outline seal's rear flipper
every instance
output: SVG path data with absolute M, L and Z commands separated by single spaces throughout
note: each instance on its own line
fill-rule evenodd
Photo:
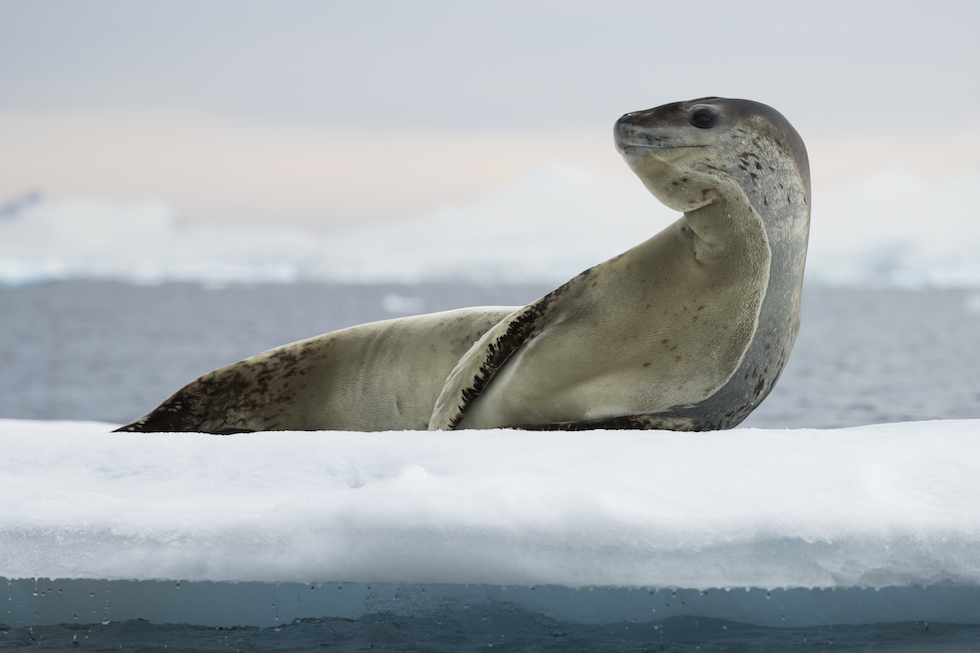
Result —
M 119 428 L 115 432 L 185 432 L 189 431 L 220 434 L 228 434 L 255 431 L 243 424 L 235 425 L 230 420 L 235 397 L 243 390 L 245 381 L 240 374 L 235 374 L 233 365 L 202 376 L 181 389 L 148 414 L 132 423 Z

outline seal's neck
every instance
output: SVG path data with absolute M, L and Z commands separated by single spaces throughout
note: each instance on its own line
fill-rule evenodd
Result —
M 701 207 L 684 213 L 684 218 L 695 236 L 695 245 L 699 260 L 703 257 L 715 259 L 731 256 L 741 256 L 765 249 L 765 257 L 768 262 L 769 245 L 763 221 L 740 188 L 734 187 L 723 194 L 719 191 L 713 200 Z

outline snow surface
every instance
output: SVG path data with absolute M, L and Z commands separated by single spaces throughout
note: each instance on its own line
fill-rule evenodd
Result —
M 350 433 L 342 432 L 282 432 L 220 436 L 197 434 L 115 434 L 103 423 L 0 420 L 3 473 L 0 477 L 0 577 L 153 580 L 323 582 L 724 588 L 819 588 L 937 586 L 980 587 L 980 420 L 918 422 L 832 430 L 741 430 L 709 433 L 633 432 L 546 433 L 505 431 Z
M 475 203 L 445 208 L 431 214 L 325 232 L 184 223 L 160 203 L 122 204 L 86 199 L 45 200 L 29 195 L 0 207 L 0 283 L 11 285 L 77 278 L 110 279 L 142 283 L 193 281 L 211 284 L 320 280 L 357 282 L 447 280 L 502 282 L 535 281 L 558 283 L 649 238 L 679 216 L 655 200 L 634 177 L 612 175 L 559 162 L 534 171 Z M 980 205 L 974 200 L 980 185 L 980 169 L 931 179 L 901 168 L 892 168 L 848 185 L 815 189 L 807 275 L 809 282 L 857 286 L 939 287 L 980 285 Z

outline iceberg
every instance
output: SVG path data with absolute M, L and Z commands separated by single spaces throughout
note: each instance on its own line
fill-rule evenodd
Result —
M 323 231 L 181 222 L 169 207 L 159 203 L 124 204 L 92 199 L 45 199 L 35 195 L 8 202 L 0 217 L 0 284 L 13 285 L 70 279 L 103 279 L 141 283 L 177 281 L 211 284 L 316 281 L 364 283 L 454 280 L 494 283 L 541 282 L 556 284 L 653 236 L 680 216 L 656 202 L 637 180 L 560 162 L 538 168 L 479 200 L 418 215 Z M 973 197 L 980 182 L 980 171 L 967 171 L 931 179 L 902 168 L 889 168 L 852 183 L 814 191 L 807 279 L 812 284 L 859 287 L 974 287 L 980 285 L 980 214 Z
M 271 432 L 232 435 L 111 433 L 109 424 L 0 420 L 5 471 L 0 481 L 0 574 L 8 586 L 7 626 L 64 622 L 68 612 L 116 621 L 136 618 L 213 625 L 267 625 L 312 616 L 356 616 L 381 611 L 420 615 L 450 604 L 512 606 L 579 623 L 703 616 L 776 626 L 920 620 L 980 624 L 980 420 L 949 420 L 821 430 L 744 429 L 701 433 L 600 431 L 580 433 L 496 431 L 356 433 L 336 432 Z

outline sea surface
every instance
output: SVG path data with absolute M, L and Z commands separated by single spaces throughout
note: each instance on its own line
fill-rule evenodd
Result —
M 330 284 L 236 285 L 216 289 L 187 283 L 149 286 L 77 281 L 24 287 L 0 287 L 0 418 L 107 421 L 122 424 L 144 415 L 196 376 L 276 346 L 364 322 L 475 305 L 522 305 L 551 290 L 543 285 L 490 286 L 456 283 L 409 285 L 334 285 Z M 980 417 L 980 292 L 973 290 L 857 290 L 818 288 L 805 289 L 801 331 L 789 362 L 773 393 L 742 425 L 763 428 L 830 428 L 902 421 Z
M 66 625 L 0 630 L 0 649 L 83 651 L 199 652 L 208 651 L 287 652 L 392 650 L 409 652 L 458 653 L 485 651 L 569 653 L 634 653 L 659 652 L 696 653 L 775 652 L 800 653 L 873 651 L 879 653 L 957 653 L 980 651 L 980 627 L 948 624 L 909 623 L 799 628 L 771 628 L 706 618 L 677 617 L 654 623 L 589 626 L 556 621 L 538 614 L 517 611 L 499 612 L 490 616 L 449 610 L 423 618 L 378 614 L 355 619 L 308 619 L 277 627 L 262 628 L 250 627 L 222 628 L 181 625 L 156 625 L 140 620 L 106 624 Z
M 79 281 L 0 289 L 0 418 L 94 420 L 123 424 L 143 415 L 194 377 L 272 347 L 363 322 L 464 306 L 526 304 L 551 289 L 541 285 L 488 286 L 457 283 L 413 285 L 346 285 L 310 284 L 209 287 L 187 284 L 149 286 Z M 0 649 L 187 651 L 233 650 L 256 651 L 365 650 L 442 651 L 500 650 L 511 651 L 980 651 L 980 627 L 919 623 L 780 629 L 706 619 L 676 618 L 653 624 L 575 625 L 517 611 L 482 616 L 449 610 L 427 619 L 377 614 L 354 620 L 332 619 L 302 620 L 274 628 L 213 628 L 132 621 L 106 624 L 73 624 L 27 628 L 0 628 Z M 980 292 L 972 290 L 864 290 L 806 288 L 801 332 L 789 363 L 773 393 L 742 426 L 765 428 L 833 428 L 886 422 L 980 417 Z

